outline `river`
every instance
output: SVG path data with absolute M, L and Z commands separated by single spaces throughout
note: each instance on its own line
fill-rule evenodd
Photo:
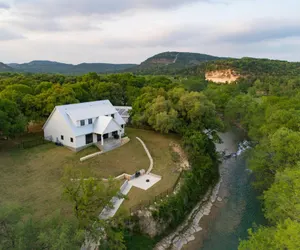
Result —
M 258 194 L 253 188 L 251 184 L 253 176 L 247 168 L 247 153 L 244 151 L 239 155 L 224 161 L 220 167 L 220 172 L 222 176 L 222 182 L 220 187 L 218 196 L 220 197 L 213 206 L 210 215 L 204 217 L 200 222 L 200 226 L 204 229 L 194 235 L 196 239 L 185 246 L 184 250 L 235 250 L 238 248 L 239 240 L 247 238 L 247 229 L 251 227 L 254 223 L 258 224 L 265 224 L 260 202 L 257 198 Z M 217 150 L 226 150 L 226 153 L 233 153 L 239 150 L 239 143 L 244 140 L 243 135 L 237 130 L 234 130 L 220 135 L 223 141 L 222 144 L 217 145 Z

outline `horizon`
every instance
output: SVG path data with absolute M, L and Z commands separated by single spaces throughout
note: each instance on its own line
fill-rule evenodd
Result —
M 17 62 L 19 63 L 13 62 L 8 62 L 10 63 L 2 62 L 3 63 L 8 66 L 11 64 L 25 64 L 35 62 L 47 62 L 58 63 L 67 64 L 75 66 L 82 64 L 109 64 L 116 65 L 120 64 L 121 65 L 128 64 L 139 65 L 143 62 L 155 55 L 153 55 L 140 62 L 136 63 L 125 63 L 119 62 L 121 63 L 102 62 L 82 62 L 75 64 L 70 63 L 66 62 L 52 60 L 42 59 L 38 59 L 30 61 L 24 62 Z M 298 61 L 291 61 L 283 59 L 264 58 L 245 56 L 241 57 L 234 57 L 236 58 L 231 57 L 227 57 L 227 58 L 234 59 L 238 59 L 249 58 L 262 60 L 266 59 L 267 60 L 273 60 L 280 61 L 293 62 L 297 63 L 300 62 L 300 60 Z M 204 55 L 214 56 L 218 57 L 218 55 L 210 55 L 205 53 L 191 52 L 169 51 L 165 51 L 157 54 L 156 55 L 163 53 L 170 52 L 187 53 L 206 54 Z M 1 60 L 0 62 L 1 64 Z
M 288 0 L 283 3 L 279 0 L 267 0 L 263 1 L 255 0 L 163 0 L 113 0 L 109 2 L 102 0 L 73 0 L 71 7 L 66 0 L 0 0 L 0 61 L 6 64 L 15 63 L 24 63 L 37 60 L 62 62 L 75 65 L 82 63 L 138 64 L 150 57 L 164 51 L 186 51 L 194 53 L 202 53 L 222 57 L 240 58 L 244 57 L 263 58 L 296 62 L 300 62 L 300 19 L 297 11 L 300 7 L 300 2 L 296 0 Z

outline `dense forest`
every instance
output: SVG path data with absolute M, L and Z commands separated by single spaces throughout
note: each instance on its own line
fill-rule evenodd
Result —
M 268 226 L 257 226 L 249 231 L 249 239 L 241 241 L 239 248 L 241 250 L 268 249 L 300 249 L 300 227 L 299 220 L 300 216 L 299 203 L 300 192 L 299 187 L 299 163 L 300 159 L 299 152 L 300 134 L 299 130 L 300 114 L 300 89 L 299 91 L 300 77 L 292 76 L 275 77 L 271 76 L 264 76 L 239 80 L 235 85 L 227 85 L 217 86 L 211 83 L 203 92 L 215 103 L 218 110 L 224 117 L 228 124 L 236 124 L 246 131 L 255 145 L 250 154 L 249 166 L 256 178 L 253 184 L 256 189 L 260 191 L 263 204 L 264 214 L 269 223 Z
M 280 76 L 299 76 L 300 72 L 300 62 L 291 62 L 275 60 L 266 59 L 246 58 L 241 59 L 226 59 L 216 60 L 209 62 L 204 63 L 197 66 L 191 67 L 184 69 L 178 70 L 174 73 L 177 75 L 192 76 L 204 76 L 205 72 L 210 71 L 226 69 L 231 69 L 235 71 L 239 74 L 245 77 Z
M 135 64 L 121 64 L 99 63 L 83 63 L 76 65 L 57 62 L 49 61 L 30 61 L 32 62 L 19 64 L 15 63 L 8 64 L 6 68 L 0 68 L 0 72 L 3 71 L 35 73 L 55 73 L 72 75 L 76 75 L 83 74 L 91 72 L 102 73 L 116 72 L 131 68 L 135 66 Z
M 244 58 L 240 60 L 232 59 L 205 64 L 183 71 L 186 77 L 138 76 L 130 73 L 103 75 L 92 73 L 80 76 L 4 73 L 0 74 L 0 130 L 2 135 L 13 137 L 23 134 L 29 121 L 44 121 L 56 105 L 105 99 L 109 99 L 114 105 L 129 105 L 133 106 L 132 117 L 132 124 L 137 127 L 152 129 L 162 133 L 176 133 L 180 135 L 192 166 L 191 170 L 183 175 L 184 183 L 177 194 L 169 197 L 159 204 L 154 214 L 155 219 L 169 223 L 169 228 L 173 228 L 181 222 L 187 214 L 205 193 L 208 187 L 218 179 L 217 166 L 219 158 L 215 151 L 214 142 L 218 140 L 216 132 L 221 131 L 227 126 L 237 126 L 246 131 L 254 146 L 250 153 L 249 166 L 256 178 L 253 184 L 260 193 L 265 216 L 269 225 L 249 228 L 249 238 L 240 242 L 239 250 L 270 249 L 300 249 L 300 172 L 299 168 L 300 160 L 300 74 L 299 63 L 292 63 Z M 1 235 L 2 248 L 9 249 L 12 243 L 19 242 L 20 246 L 13 249 L 24 249 L 29 239 L 39 239 L 31 249 L 45 245 L 50 249 L 55 249 L 55 239 L 59 234 L 61 238 L 60 244 L 64 244 L 65 249 L 71 248 L 82 240 L 82 230 L 90 229 L 85 220 L 92 221 L 96 217 L 78 213 L 76 221 L 67 221 L 55 218 L 38 223 L 36 227 L 32 226 L 34 219 L 25 221 L 23 226 L 17 223 L 21 215 L 19 208 L 12 208 L 2 210 L 1 224 L 10 229 L 8 236 Z M 123 238 L 127 228 L 122 221 L 116 220 L 109 224 L 101 225 L 106 228 L 109 236 L 104 244 L 110 249 L 126 249 L 132 239 Z M 228 85 L 219 85 L 206 81 L 204 77 L 205 70 L 225 69 L 232 68 L 244 76 L 235 83 Z M 71 200 L 76 197 L 75 188 L 65 186 Z M 42 232 L 53 225 L 57 229 L 48 234 Z M 93 184 L 91 179 L 89 184 L 81 183 L 82 191 Z M 65 237 L 73 240 L 64 242 Z M 80 197 L 85 201 L 88 197 Z
M 216 112 L 215 106 L 203 93 L 188 91 L 179 81 L 175 82 L 166 77 L 154 76 L 143 77 L 127 73 L 123 74 L 99 75 L 92 73 L 77 77 L 58 75 L 2 73 L 0 80 L 0 93 L 1 119 L 0 128 L 2 135 L 13 138 L 24 133 L 29 122 L 45 121 L 56 105 L 105 99 L 109 99 L 114 105 L 133 105 L 132 124 L 137 127 L 152 129 L 162 133 L 178 133 L 183 139 L 183 144 L 192 165 L 192 169 L 182 176 L 184 183 L 178 193 L 158 205 L 155 215 L 156 220 L 168 222 L 170 228 L 179 224 L 212 184 L 218 179 L 218 159 L 213 141 L 217 140 L 216 131 L 223 129 L 223 124 Z M 104 249 L 125 249 L 126 245 L 131 244 L 134 238 L 123 238 L 127 229 L 117 216 L 108 221 L 101 221 L 96 215 L 96 211 L 103 207 L 116 192 L 112 185 L 112 191 L 108 193 L 107 188 L 92 179 L 76 184 L 64 181 L 65 193 L 70 201 L 74 204 L 74 220 L 70 221 L 57 216 L 46 221 L 38 222 L 26 211 L 28 218 L 20 225 L 16 222 L 24 216 L 24 211 L 18 207 L 3 207 L 4 217 L 0 218 L 5 226 L 2 230 L 11 236 L 2 236 L 2 243 L 4 248 L 9 249 L 13 246 L 17 249 L 24 249 L 29 240 L 36 243 L 30 245 L 31 249 L 45 245 L 51 249 L 55 249 L 54 238 L 61 234 L 64 249 L 72 248 L 82 240 L 82 234 L 83 230 L 97 237 L 100 233 L 95 231 L 95 223 L 103 228 L 109 236 L 102 245 L 108 247 Z M 57 224 L 56 228 L 51 235 L 46 237 L 42 232 L 46 228 Z M 22 235 L 33 229 L 33 234 L 28 238 Z M 70 180 L 74 173 L 68 173 L 66 180 Z M 63 242 L 66 237 L 70 238 L 72 242 Z M 6 227 L 11 229 L 7 232 Z M 90 190 L 91 186 L 96 188 Z M 29 226 L 34 223 L 34 227 Z M 196 184 L 197 188 L 193 188 Z

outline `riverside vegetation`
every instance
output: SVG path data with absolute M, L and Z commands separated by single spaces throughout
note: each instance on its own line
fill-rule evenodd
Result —
M 3 135 L 13 137 L 23 133 L 29 121 L 42 121 L 46 119 L 55 105 L 103 99 L 110 99 L 114 105 L 133 105 L 132 122 L 135 126 L 153 129 L 162 133 L 179 133 L 183 138 L 183 143 L 192 164 L 192 170 L 184 175 L 184 183 L 176 196 L 172 196 L 159 206 L 156 217 L 170 222 L 170 227 L 178 224 L 218 176 L 217 167 L 217 159 L 212 138 L 216 139 L 216 130 L 222 129 L 222 123 L 216 114 L 215 105 L 202 93 L 186 91 L 179 83 L 173 82 L 165 77 L 142 77 L 129 74 L 120 74 L 103 76 L 91 73 L 78 77 L 70 77 L 58 75 L 40 75 L 2 74 L 0 82 L 1 130 Z M 67 172 L 63 180 L 66 198 L 73 204 L 74 215 L 72 219 L 75 223 L 69 223 L 65 226 L 63 221 L 69 222 L 69 218 L 59 219 L 62 227 L 50 228 L 53 232 L 45 244 L 41 237 L 43 227 L 39 227 L 35 217 L 31 219 L 30 211 L 24 211 L 19 207 L 11 209 L 3 204 L 7 212 L 3 213 L 1 241 L 2 247 L 8 249 L 30 249 L 44 247 L 51 249 L 58 249 L 54 240 L 57 235 L 62 239 L 59 246 L 60 250 L 74 248 L 74 244 L 79 246 L 82 241 L 83 231 L 87 231 L 95 242 L 101 236 L 103 249 L 124 249 L 135 241 L 135 237 L 123 237 L 126 230 L 122 214 L 108 221 L 98 220 L 97 214 L 117 191 L 114 183 L 109 184 L 109 188 L 101 182 L 96 182 L 92 178 L 75 184 L 65 180 L 76 179 L 80 173 Z M 98 229 L 100 227 L 105 228 L 105 238 Z M 27 228 L 28 223 L 35 226 Z
M 207 63 L 196 67 L 176 72 L 176 78 L 170 77 L 137 76 L 130 74 L 99 75 L 92 73 L 77 77 L 57 75 L 4 73 L 0 75 L 0 128 L 2 135 L 13 137 L 23 133 L 29 121 L 44 121 L 56 105 L 104 99 L 110 99 L 114 105 L 133 105 L 132 122 L 134 126 L 151 129 L 164 133 L 178 133 L 182 138 L 182 144 L 188 155 L 192 169 L 184 173 L 180 190 L 159 203 L 153 214 L 157 220 L 166 222 L 170 230 L 178 225 L 205 193 L 210 185 L 214 184 L 218 178 L 218 157 L 215 151 L 214 142 L 218 140 L 216 131 L 225 129 L 222 120 L 227 124 L 234 124 L 245 130 L 256 145 L 251 152 L 250 167 L 256 177 L 255 186 L 261 193 L 265 216 L 270 223 L 265 226 L 257 226 L 249 231 L 249 238 L 241 241 L 239 249 L 243 250 L 262 249 L 300 249 L 299 170 L 300 133 L 299 129 L 300 113 L 300 71 L 299 64 L 266 60 L 244 59 L 235 61 L 231 59 Z M 105 249 L 139 249 L 139 244 L 148 245 L 151 250 L 158 238 L 152 239 L 140 233 L 137 227 L 133 235 L 128 235 L 122 215 L 108 222 L 98 221 L 95 215 L 97 208 L 92 205 L 89 211 L 86 204 L 94 204 L 86 201 L 101 199 L 107 201 L 116 191 L 112 182 L 111 192 L 103 194 L 101 182 L 96 190 L 89 187 L 97 185 L 91 179 L 78 185 L 80 192 L 67 192 L 69 199 L 73 201 L 75 214 L 72 218 L 51 219 L 36 224 L 29 211 L 24 211 L 18 207 L 1 204 L 1 247 L 7 249 L 33 249 L 43 245 L 48 249 L 57 249 L 57 243 L 54 239 L 60 238 L 58 249 L 71 249 L 81 244 L 84 230 L 90 231 L 91 237 L 99 238 L 99 232 L 94 228 L 104 227 L 106 232 L 101 246 Z M 233 85 L 218 85 L 204 80 L 205 69 L 215 69 L 220 67 L 233 69 L 241 74 L 241 78 Z M 93 221 L 97 221 L 96 227 L 91 227 Z M 70 189 L 70 184 L 66 183 L 66 190 Z M 185 74 L 185 79 L 180 78 L 180 74 Z

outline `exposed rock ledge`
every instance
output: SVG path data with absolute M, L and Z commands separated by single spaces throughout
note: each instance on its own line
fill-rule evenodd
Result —
M 214 202 L 218 199 L 217 198 L 222 179 L 220 177 L 220 180 L 213 189 L 210 188 L 203 199 L 199 202 L 189 215 L 185 222 L 178 227 L 175 232 L 166 237 L 162 240 L 155 246 L 154 250 L 164 250 L 168 249 L 173 250 L 179 250 L 186 244 L 191 241 L 195 240 L 194 234 L 202 230 L 202 229 L 199 225 L 200 221 L 204 215 L 209 215 Z
M 211 81 L 217 83 L 230 83 L 234 82 L 239 79 L 240 75 L 233 70 L 229 69 L 225 69 L 227 70 L 218 70 L 214 71 L 206 72 L 205 76 L 206 80 Z

